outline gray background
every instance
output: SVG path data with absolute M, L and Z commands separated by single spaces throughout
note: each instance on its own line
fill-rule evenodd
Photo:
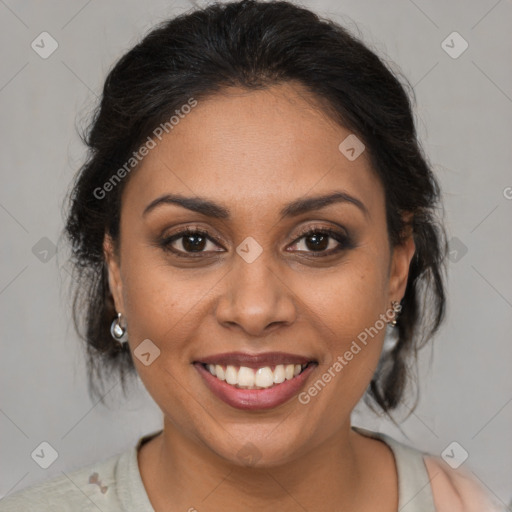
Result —
M 192 3 L 160 1 L 0 1 L 0 36 L 4 53 L 0 81 L 1 135 L 2 139 L 0 205 L 1 244 L 0 291 L 1 344 L 0 429 L 0 496 L 127 449 L 139 436 L 160 428 L 160 412 L 138 380 L 134 383 L 129 401 L 122 401 L 116 385 L 109 392 L 110 409 L 92 402 L 87 396 L 83 356 L 70 320 L 69 275 L 65 263 L 68 249 L 59 243 L 56 256 L 51 253 L 62 227 L 61 205 L 69 184 L 85 155 L 74 125 L 85 126 L 110 66 L 158 21 L 191 8 Z M 353 423 L 388 434 L 438 456 L 454 440 L 470 454 L 465 464 L 503 503 L 512 499 L 512 381 L 511 376 L 512 280 L 511 261 L 512 179 L 512 136 L 511 0 L 431 1 L 414 0 L 371 1 L 310 0 L 302 4 L 357 31 L 372 48 L 404 73 L 414 87 L 417 98 L 416 116 L 423 145 L 444 187 L 445 215 L 452 246 L 447 321 L 431 347 L 420 353 L 421 398 L 418 409 L 403 422 L 401 431 L 361 406 L 354 412 Z M 47 470 L 39 468 L 30 455 L 43 440 L 49 442 L 60 455 Z M 30 46 L 43 30 L 49 32 L 60 46 L 48 59 L 42 59 Z M 455 30 L 470 44 L 458 59 L 446 54 L 440 43 Z M 460 42 L 448 43 L 458 50 Z

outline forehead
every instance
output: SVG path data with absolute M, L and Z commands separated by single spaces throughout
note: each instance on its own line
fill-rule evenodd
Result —
M 124 193 L 123 203 L 130 203 L 132 207 L 141 212 L 147 204 L 160 195 L 173 192 L 190 196 L 197 195 L 214 199 L 218 202 L 236 207 L 243 204 L 262 209 L 277 208 L 289 201 L 311 193 L 317 194 L 342 189 L 360 198 L 370 208 L 372 204 L 378 207 L 383 205 L 382 190 L 365 152 L 351 162 L 338 147 L 352 133 L 333 121 L 306 90 L 297 85 L 283 84 L 262 90 L 228 89 L 199 102 L 188 114 L 183 114 L 170 132 L 163 135 L 161 141 L 155 138 L 156 146 L 147 154 L 131 177 Z

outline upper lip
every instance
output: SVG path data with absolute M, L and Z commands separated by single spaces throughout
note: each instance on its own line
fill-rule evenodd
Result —
M 282 364 L 306 364 L 310 362 L 316 362 L 313 358 L 299 355 L 281 352 L 269 352 L 257 354 L 253 354 L 240 352 L 225 353 L 217 354 L 198 359 L 195 362 L 206 364 L 241 366 L 252 368 L 259 368 L 267 366 L 272 366 Z

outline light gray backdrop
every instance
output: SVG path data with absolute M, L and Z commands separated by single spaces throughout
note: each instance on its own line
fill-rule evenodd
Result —
M 1 360 L 0 415 L 0 496 L 127 449 L 139 436 L 160 428 L 160 412 L 139 382 L 132 388 L 133 399 L 122 402 L 116 387 L 109 394 L 111 410 L 88 400 L 82 352 L 70 321 L 69 278 L 65 265 L 67 248 L 55 245 L 63 224 L 60 210 L 66 189 L 85 155 L 74 125 L 84 125 L 96 101 L 109 67 L 157 22 L 194 6 L 186 1 L 68 1 L 0 0 L 0 34 L 3 56 L 0 80 L 1 139 L 0 238 L 2 261 L 0 269 Z M 417 121 L 423 144 L 443 184 L 447 223 L 451 245 L 448 317 L 432 348 L 421 353 L 421 399 L 418 409 L 402 425 L 403 433 L 362 406 L 354 413 L 353 423 L 384 432 L 439 456 L 455 440 L 455 456 L 469 455 L 464 463 L 502 502 L 509 503 L 512 496 L 512 337 L 512 273 L 511 269 L 512 221 L 512 100 L 511 37 L 512 4 L 510 0 L 437 1 L 409 0 L 308 0 L 303 4 L 356 30 L 383 57 L 392 61 L 409 78 L 417 96 Z M 42 469 L 30 455 L 45 441 L 58 452 L 58 457 L 48 469 Z

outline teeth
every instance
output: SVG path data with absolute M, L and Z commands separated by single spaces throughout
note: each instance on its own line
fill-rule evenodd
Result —
M 272 371 L 269 367 L 265 367 L 257 370 L 255 375 L 254 384 L 259 387 L 266 388 L 271 387 L 274 383 L 274 376 Z
M 221 380 L 225 380 L 225 373 L 223 367 L 219 365 L 215 365 L 215 375 Z
M 253 369 L 241 366 L 238 372 L 238 385 L 244 387 L 253 387 L 255 380 L 255 374 Z
M 273 382 L 276 384 L 281 383 L 285 381 L 285 372 L 284 365 L 277 365 L 273 373 Z
M 294 364 L 282 365 L 275 365 L 274 371 L 271 367 L 264 367 L 257 369 L 250 368 L 242 366 L 238 367 L 230 365 L 226 367 L 219 365 L 206 365 L 207 370 L 214 376 L 221 380 L 225 380 L 229 384 L 241 388 L 251 389 L 262 388 L 268 388 L 297 376 L 304 370 L 307 365 Z
M 238 383 L 238 373 L 234 366 L 227 366 L 225 374 L 226 381 L 228 384 L 235 385 Z

